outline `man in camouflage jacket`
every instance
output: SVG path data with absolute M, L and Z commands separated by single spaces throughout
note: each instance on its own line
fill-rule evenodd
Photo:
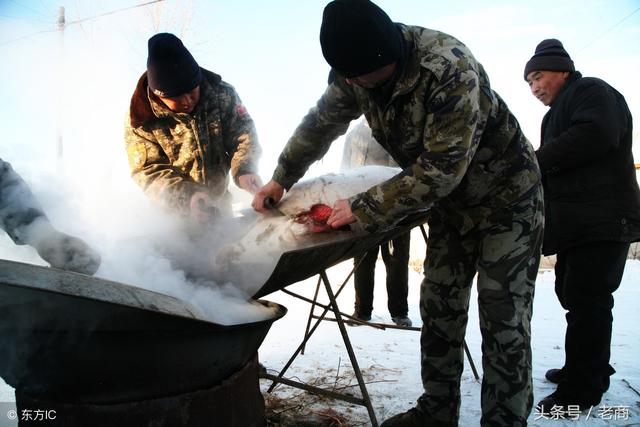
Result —
M 260 150 L 253 122 L 233 87 L 222 80 L 219 75 L 201 68 L 178 38 L 172 34 L 160 33 L 150 38 L 147 71 L 140 78 L 133 94 L 125 128 L 125 141 L 133 179 L 154 200 L 173 211 L 190 216 L 200 222 L 210 219 L 208 213 L 212 210 L 224 212 L 230 210 L 229 171 L 238 186 L 254 194 L 262 186 L 257 171 Z
M 463 346 L 471 286 L 476 272 L 483 354 L 482 425 L 525 426 L 533 403 L 531 368 L 530 323 L 535 280 L 539 262 L 543 223 L 540 173 L 533 150 L 505 103 L 491 88 L 486 73 L 467 48 L 452 36 L 424 28 L 393 23 L 381 9 L 368 0 L 335 0 L 325 8 L 320 35 L 323 55 L 338 76 L 293 134 L 281 154 L 271 181 L 256 194 L 252 207 L 263 212 L 265 198 L 270 197 L 277 201 L 306 171 L 310 164 L 325 154 L 333 140 L 345 132 L 350 122 L 364 113 L 376 140 L 391 154 L 403 170 L 395 177 L 347 200 L 337 201 L 328 223 L 333 227 L 355 222 L 372 232 L 391 227 L 412 211 L 431 206 L 428 222 L 430 234 L 420 301 L 422 321 L 421 356 L 424 391 L 415 408 L 387 420 L 382 426 L 457 425 L 460 405 L 460 380 L 463 367 Z
M 13 169 L 10 164 L 0 159 L 0 225 L 17 245 L 29 245 L 36 249 L 39 255 L 53 267 L 91 275 L 100 267 L 101 257 L 83 241 L 78 238 L 63 233 L 54 228 L 26 183 Z

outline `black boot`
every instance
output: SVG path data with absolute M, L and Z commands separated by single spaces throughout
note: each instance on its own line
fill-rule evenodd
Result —
M 382 423 L 380 427 L 456 427 L 458 426 L 457 422 L 445 422 L 434 419 L 430 416 L 417 405 L 416 407 L 412 408 L 405 412 L 393 416 Z
M 392 320 L 396 325 L 404 327 L 410 327 L 412 326 L 412 322 L 410 318 L 405 314 L 405 315 L 392 316 Z
M 352 314 L 352 317 L 363 322 L 369 322 L 371 319 L 371 314 L 361 314 L 356 311 Z M 349 326 L 358 326 L 362 325 L 362 324 L 353 320 L 354 319 L 345 318 L 345 323 Z
M 558 384 L 565 379 L 565 373 L 564 368 L 560 368 L 562 369 L 552 369 L 548 370 L 545 374 L 545 378 L 550 382 L 556 384 Z
M 555 384 L 559 384 L 566 379 L 566 372 L 564 367 L 559 369 L 556 368 L 548 370 L 545 374 L 545 378 L 550 382 Z M 603 388 L 602 393 L 606 392 L 609 388 L 610 384 L 610 376 L 616 372 L 614 368 L 609 365 L 607 372 L 602 377 L 601 383 Z

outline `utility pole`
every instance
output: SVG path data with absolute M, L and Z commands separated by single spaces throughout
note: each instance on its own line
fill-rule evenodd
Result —
M 59 9 L 57 23 L 57 27 L 59 35 L 59 63 L 58 61 L 59 76 L 57 88 L 58 92 L 58 109 L 57 116 L 58 120 L 57 127 L 57 139 L 56 152 L 57 160 L 61 161 L 63 157 L 63 122 L 64 118 L 63 105 L 64 81 L 65 81 L 64 74 L 64 31 L 66 22 L 65 15 L 65 9 L 62 5 Z

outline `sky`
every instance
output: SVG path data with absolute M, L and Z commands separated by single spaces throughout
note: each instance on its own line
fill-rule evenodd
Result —
M 318 36 L 324 1 L 226 1 L 168 0 L 140 7 L 129 8 L 143 1 L 121 0 L 102 2 L 83 0 L 52 1 L 0 0 L 0 93 L 5 100 L 0 107 L 4 133 L 0 146 L 0 155 L 23 167 L 20 154 L 29 153 L 29 164 L 38 159 L 53 169 L 57 135 L 62 134 L 66 159 L 74 168 L 83 169 L 91 162 L 90 173 L 127 174 L 126 156 L 122 145 L 122 124 L 135 83 L 146 66 L 146 40 L 158 31 L 172 32 L 181 37 L 201 66 L 221 74 L 224 80 L 234 85 L 254 119 L 265 152 L 260 167 L 264 180 L 270 177 L 279 153 L 298 123 L 324 90 L 329 69 L 321 54 Z M 603 78 L 624 94 L 634 115 L 640 118 L 640 90 L 631 75 L 640 67 L 640 0 L 536 1 L 451 1 L 444 5 L 415 0 L 381 0 L 377 3 L 396 21 L 445 31 L 463 41 L 487 69 L 493 86 L 513 110 L 534 146 L 538 145 L 540 120 L 547 109 L 531 95 L 521 73 L 539 41 L 552 36 L 561 39 L 582 74 Z M 333 168 L 341 151 L 337 142 L 326 159 L 313 170 L 319 173 Z M 54 29 L 60 5 L 64 6 L 67 24 L 63 34 Z M 635 147 L 636 158 L 640 158 L 640 148 Z

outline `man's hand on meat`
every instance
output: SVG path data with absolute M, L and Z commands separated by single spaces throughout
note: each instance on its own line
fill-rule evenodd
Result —
M 311 206 L 309 210 L 301 212 L 295 217 L 295 221 L 301 224 L 305 224 L 312 233 L 319 233 L 349 229 L 348 224 L 356 221 L 355 217 L 351 212 L 349 204 L 347 200 L 338 200 L 332 208 L 324 204 L 315 204 Z
M 349 201 L 346 199 L 342 199 L 335 202 L 332 212 L 327 221 L 327 225 L 328 225 L 333 229 L 338 229 L 354 222 L 357 220 L 354 214 L 352 213 Z
M 253 209 L 260 213 L 264 213 L 268 212 L 271 207 L 264 203 L 268 199 L 274 203 L 278 203 L 284 195 L 284 187 L 280 184 L 274 180 L 270 180 L 267 184 L 262 187 L 255 195 L 252 204 Z

